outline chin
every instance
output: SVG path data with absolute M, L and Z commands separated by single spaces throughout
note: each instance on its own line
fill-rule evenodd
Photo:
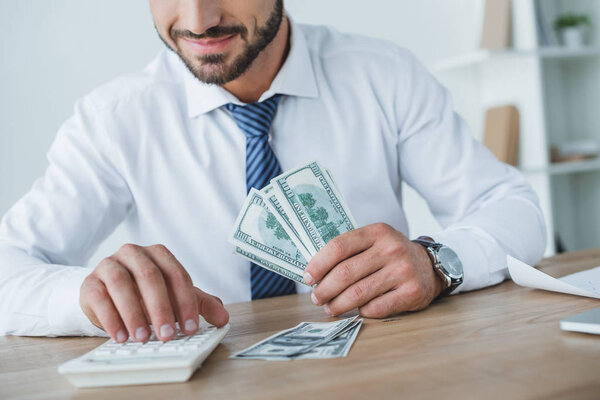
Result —
M 210 84 L 223 85 L 228 82 L 224 79 L 229 75 L 225 65 L 216 65 L 208 66 L 204 65 L 199 67 L 196 71 L 195 76 L 200 80 L 205 83 Z

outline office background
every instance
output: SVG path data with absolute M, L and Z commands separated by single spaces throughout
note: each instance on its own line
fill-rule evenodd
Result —
M 75 101 L 99 85 L 122 74 L 139 70 L 165 46 L 157 39 L 146 0 L 119 1 L 115 0 L 23 0 L 19 1 L 0 1 L 0 180 L 0 215 L 4 212 L 27 191 L 35 179 L 42 175 L 47 165 L 45 155 L 59 127 L 70 115 Z M 453 91 L 458 111 L 466 118 L 476 137 L 480 137 L 483 127 L 483 109 L 475 102 L 481 98 L 479 82 L 467 80 L 458 73 L 436 73 L 436 66 L 442 61 L 472 53 L 479 46 L 484 4 L 482 0 L 369 0 L 286 0 L 286 7 L 296 22 L 333 25 L 342 31 L 360 33 L 391 40 L 412 50 Z M 592 187 L 583 191 L 578 202 L 558 196 L 564 208 L 584 206 L 584 215 L 588 220 L 583 234 L 585 242 L 578 241 L 573 226 L 568 229 L 567 247 L 600 247 L 600 209 L 592 204 L 600 197 L 600 173 L 591 170 L 582 174 L 562 175 L 556 187 L 570 189 L 572 185 Z M 425 205 L 412 190 L 406 189 L 406 203 L 412 234 L 433 232 L 439 229 Z M 587 12 L 594 22 L 589 33 L 589 43 L 599 44 L 600 2 L 596 0 L 541 0 L 554 3 L 558 9 Z M 589 89 L 577 98 L 577 104 L 585 105 L 598 104 L 593 91 L 600 93 L 600 66 L 595 51 L 584 67 L 577 63 L 564 68 L 577 71 L 583 68 Z M 91 265 L 115 251 L 127 238 L 127 233 L 119 228 L 90 261 Z M 584 121 L 590 127 L 585 134 L 600 141 L 598 112 L 584 114 L 592 121 Z M 563 214 L 561 209 L 552 208 L 549 200 L 545 212 Z M 522 153 L 535 149 L 521 148 Z

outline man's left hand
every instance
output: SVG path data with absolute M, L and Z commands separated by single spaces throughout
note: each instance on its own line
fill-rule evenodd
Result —
M 339 315 L 358 307 L 362 316 L 372 318 L 382 318 L 404 311 L 413 311 L 425 308 L 441 293 L 443 285 L 441 279 L 435 272 L 426 250 L 423 246 L 412 242 L 404 235 L 386 224 L 377 223 L 347 232 L 333 239 L 314 256 L 305 269 L 304 280 L 309 284 L 318 283 L 311 296 L 315 305 L 325 305 L 324 310 L 331 316 Z

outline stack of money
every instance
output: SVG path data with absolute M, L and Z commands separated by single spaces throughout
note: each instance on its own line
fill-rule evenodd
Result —
M 302 276 L 308 261 L 330 240 L 337 236 L 353 229 L 357 226 L 329 171 L 317 162 L 312 162 L 307 165 L 284 173 L 271 180 L 270 184 L 259 191 L 252 188 L 236 221 L 230 240 L 235 247 L 236 253 L 246 258 L 257 265 L 304 284 Z
M 359 332 L 363 320 L 354 317 L 328 323 L 310 322 L 303 322 L 293 328 L 278 333 L 246 349 L 234 354 L 229 358 L 241 359 L 283 360 L 302 359 L 320 359 L 346 357 Z

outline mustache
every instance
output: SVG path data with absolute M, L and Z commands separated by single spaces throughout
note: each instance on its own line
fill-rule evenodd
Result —
M 218 38 L 231 35 L 238 34 L 243 38 L 241 39 L 246 39 L 248 33 L 247 28 L 241 25 L 236 25 L 232 26 L 215 26 L 210 28 L 201 34 L 197 34 L 188 30 L 182 30 L 171 28 L 170 33 L 171 38 L 174 42 L 177 37 L 188 38 L 196 40 L 211 38 Z

